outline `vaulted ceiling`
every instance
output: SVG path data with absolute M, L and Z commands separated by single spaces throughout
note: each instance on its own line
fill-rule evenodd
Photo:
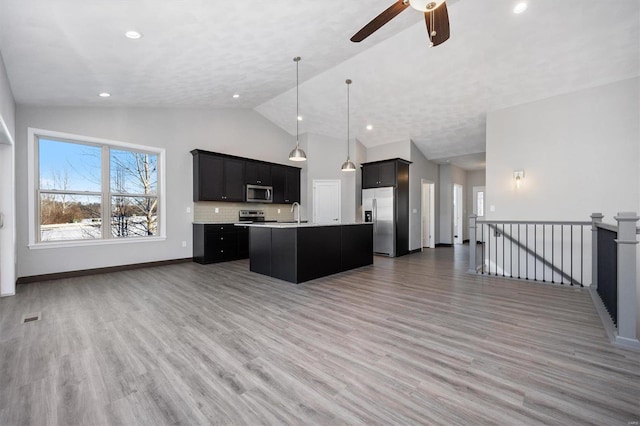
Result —
M 284 0 L 227 2 L 206 0 L 0 0 L 0 46 L 16 102 L 40 105 L 253 108 L 290 133 L 295 133 L 295 56 L 300 56 L 300 94 L 301 130 L 341 138 L 346 138 L 346 78 L 351 78 L 351 134 L 367 146 L 412 139 L 427 157 L 435 159 L 484 152 L 486 112 L 640 75 L 640 3 L 636 0 L 529 0 L 528 10 L 520 15 L 513 14 L 513 0 L 448 0 L 452 39 L 437 47 L 429 49 L 423 16 L 411 7 L 360 44 L 351 43 L 348 38 L 394 0 L 347 1 L 343 0 Z M 138 41 L 125 38 L 123 32 L 134 29 L 144 34 Z M 111 98 L 98 98 L 98 92 L 111 92 Z

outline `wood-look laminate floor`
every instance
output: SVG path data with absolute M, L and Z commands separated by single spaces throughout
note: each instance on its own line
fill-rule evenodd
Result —
M 191 263 L 19 286 L 16 297 L 0 299 L 0 425 L 201 424 L 533 424 L 628 425 L 640 422 L 640 354 L 611 347 L 586 291 L 466 274 L 466 248 L 441 248 L 396 259 L 376 258 L 374 265 L 297 286 L 248 272 L 248 260 L 207 266 Z M 42 320 L 21 325 L 23 315 L 35 312 L 42 313 Z

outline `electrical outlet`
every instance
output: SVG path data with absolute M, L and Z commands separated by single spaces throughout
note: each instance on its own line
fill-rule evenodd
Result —
M 490 209 L 488 209 L 492 212 L 495 212 L 495 205 L 490 205 Z
M 187 246 L 187 242 L 186 241 L 182 241 L 182 247 L 186 247 Z
M 215 214 L 219 214 L 219 208 L 217 207 L 216 206 L 214 210 Z
M 186 207 L 186 213 L 191 213 L 191 207 Z
M 413 214 L 417 214 L 418 210 L 417 212 L 417 209 L 414 208 L 413 210 Z
M 279 207 L 277 210 L 278 215 L 279 214 L 281 213 L 281 209 Z

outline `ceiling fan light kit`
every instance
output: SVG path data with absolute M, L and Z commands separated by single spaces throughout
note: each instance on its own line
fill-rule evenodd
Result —
M 430 46 L 437 46 L 449 39 L 450 33 L 448 13 L 445 0 L 399 0 L 377 16 L 367 24 L 351 38 L 351 42 L 360 42 L 368 37 L 400 13 L 410 6 L 414 9 L 424 13 L 428 36 L 429 36 Z

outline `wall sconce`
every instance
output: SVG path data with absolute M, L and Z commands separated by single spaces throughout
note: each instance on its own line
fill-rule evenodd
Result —
M 513 176 L 515 181 L 516 187 L 516 189 L 520 188 L 522 181 L 524 178 L 524 171 L 522 170 L 518 170 L 513 172 Z

